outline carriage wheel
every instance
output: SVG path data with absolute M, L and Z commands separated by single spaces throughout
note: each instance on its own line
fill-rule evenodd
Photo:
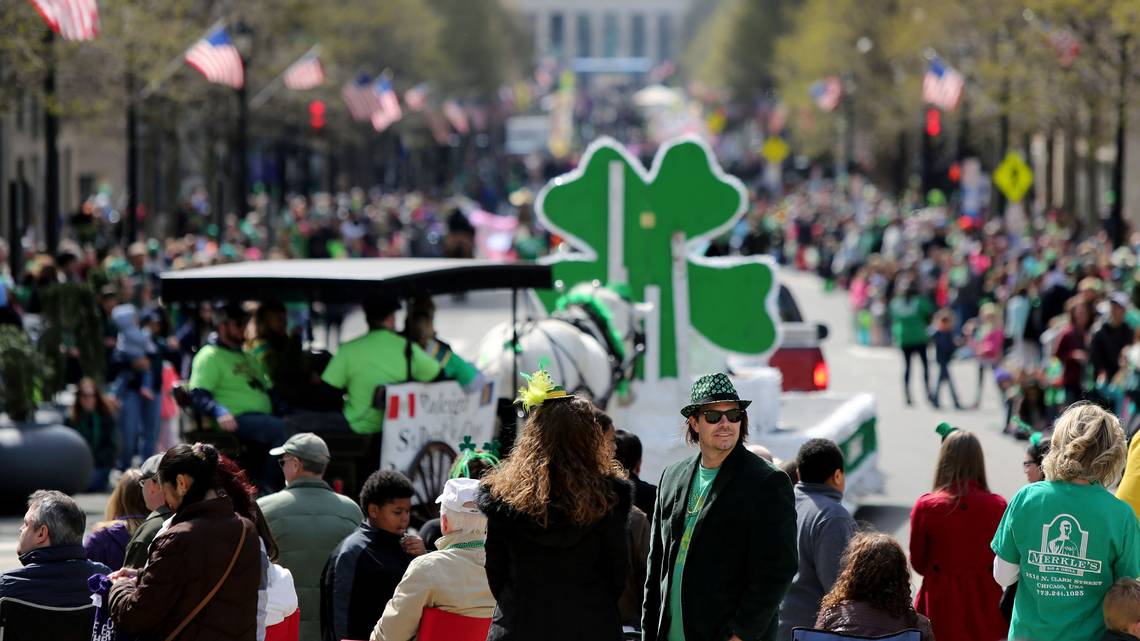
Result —
M 418 528 L 426 521 L 439 517 L 439 507 L 436 501 L 449 477 L 451 468 L 458 455 L 447 443 L 435 441 L 424 446 L 414 459 L 408 471 L 408 476 L 412 483 L 415 492 L 412 501 L 411 519 L 412 525 Z

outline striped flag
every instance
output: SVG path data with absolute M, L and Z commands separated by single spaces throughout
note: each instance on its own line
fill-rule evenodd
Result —
M 1056 53 L 1062 66 L 1067 68 L 1072 66 L 1081 51 L 1081 41 L 1070 31 L 1064 28 L 1051 30 L 1048 35 L 1048 41 Z
M 87 41 L 95 38 L 98 33 L 99 22 L 98 9 L 96 0 L 31 0 L 31 3 L 53 32 L 60 34 L 65 40 L 74 41 Z
M 924 101 L 946 112 L 952 112 L 958 104 L 964 89 L 965 81 L 961 74 L 939 58 L 933 58 L 923 79 L 923 97 Z
M 815 82 L 810 86 L 809 93 L 819 109 L 826 113 L 832 112 L 838 106 L 843 95 L 843 88 L 842 81 L 837 77 L 831 76 Z
M 442 110 L 444 116 L 459 135 L 468 135 L 470 128 L 468 118 L 461 105 L 455 99 L 448 99 L 443 103 Z
M 325 80 L 325 75 L 318 54 L 310 53 L 303 56 L 295 62 L 285 71 L 283 79 L 285 85 L 288 89 L 298 91 L 315 88 L 323 84 Z
M 426 107 L 427 101 L 428 83 L 422 82 L 404 92 L 404 101 L 408 109 L 413 112 L 420 112 Z
M 219 27 L 191 47 L 185 55 L 186 62 L 204 75 L 209 82 L 226 85 L 238 89 L 244 85 L 244 70 L 240 55 L 225 27 Z
M 372 89 L 373 85 L 369 77 L 365 74 L 360 74 L 356 79 L 345 84 L 342 90 L 342 96 L 354 120 L 362 122 L 370 121 L 372 117 L 381 107 L 378 94 Z
M 375 84 L 372 90 L 379 98 L 380 108 L 373 113 L 371 117 L 372 125 L 377 132 L 381 132 L 400 120 L 403 116 L 398 97 L 393 89 L 387 77 L 381 77 Z

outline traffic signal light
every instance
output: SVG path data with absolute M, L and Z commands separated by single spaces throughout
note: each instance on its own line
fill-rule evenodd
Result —
M 320 130 L 324 128 L 326 123 L 325 119 L 326 107 L 324 102 L 320 100 L 314 100 L 309 103 L 309 123 L 312 130 Z
M 927 135 L 932 138 L 937 137 L 940 135 L 942 129 L 941 120 L 941 112 L 937 109 L 932 107 L 927 109 L 926 116 L 926 126 L 925 130 Z

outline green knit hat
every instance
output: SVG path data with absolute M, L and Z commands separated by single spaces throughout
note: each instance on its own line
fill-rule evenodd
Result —
M 681 409 L 682 416 L 689 417 L 696 413 L 702 405 L 728 401 L 738 402 L 740 409 L 745 409 L 751 404 L 751 400 L 744 400 L 740 399 L 732 382 L 726 374 L 722 373 L 703 375 L 693 384 L 690 404 Z

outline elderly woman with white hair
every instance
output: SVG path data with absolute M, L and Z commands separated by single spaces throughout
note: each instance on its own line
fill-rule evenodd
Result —
M 1018 583 L 1008 638 L 1059 641 L 1078 639 L 1100 639 L 1106 632 L 1101 606 L 1105 594 L 1118 578 L 1140 576 L 1140 526 L 1131 507 L 1105 489 L 1118 480 L 1125 465 L 1125 435 L 1116 416 L 1096 405 L 1081 402 L 1070 406 L 1056 422 L 1049 450 L 1042 463 L 1046 481 L 1026 485 L 1011 499 L 990 546 L 995 553 L 994 578 L 1004 587 Z
M 448 480 L 437 502 L 441 504 L 441 525 L 443 536 L 437 542 L 437 551 L 416 558 L 410 564 L 370 637 L 371 641 L 409 641 L 421 635 L 421 620 L 428 609 L 475 620 L 460 621 L 459 625 L 483 625 L 481 634 L 485 635 L 496 604 L 489 586 L 485 570 L 486 555 L 484 547 L 488 522 L 475 503 L 479 480 L 459 478 Z

